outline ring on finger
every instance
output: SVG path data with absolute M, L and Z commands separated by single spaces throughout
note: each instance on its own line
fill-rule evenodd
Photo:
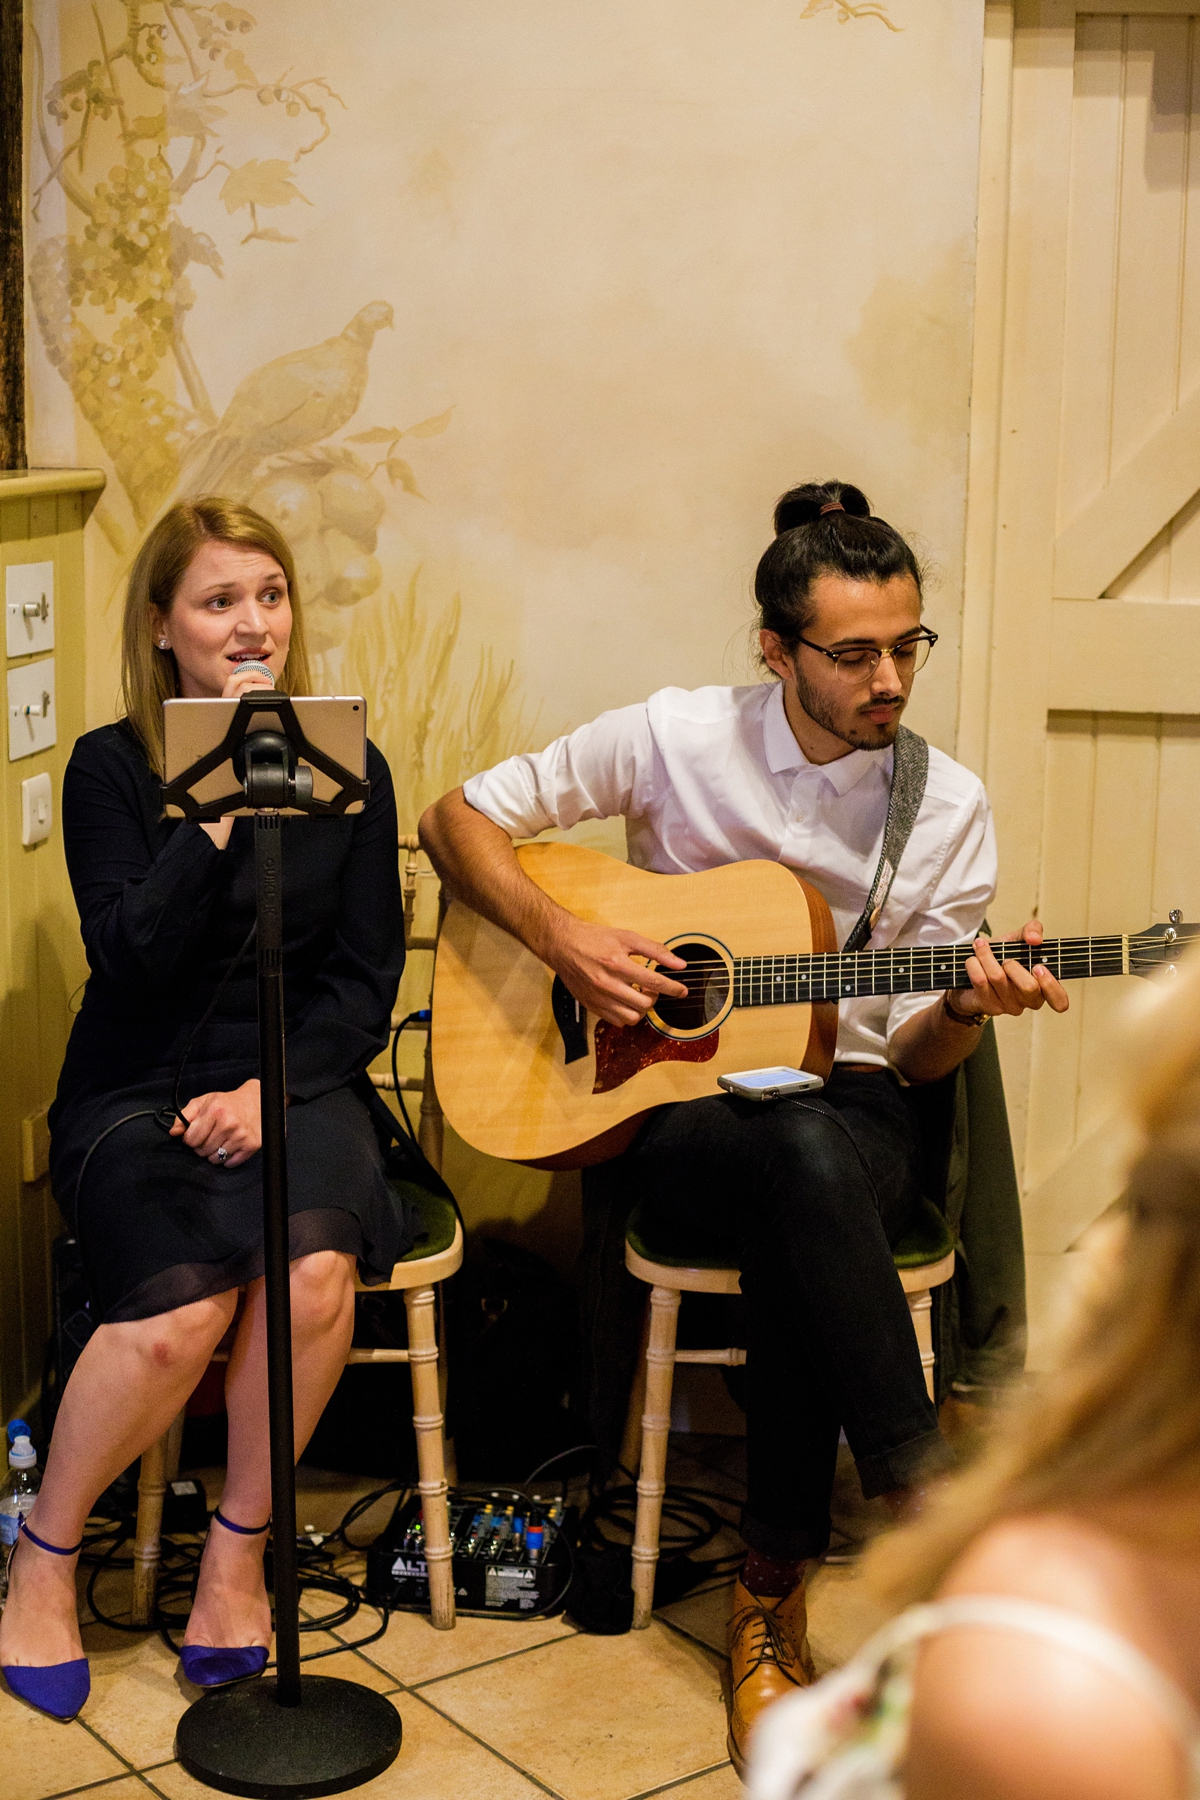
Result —
M 222 1146 L 216 1150 L 215 1155 L 216 1160 L 219 1164 L 223 1165 L 227 1162 L 229 1153 L 226 1147 Z

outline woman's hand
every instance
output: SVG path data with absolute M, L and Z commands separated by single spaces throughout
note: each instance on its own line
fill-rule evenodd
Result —
M 231 1092 L 213 1092 L 196 1097 L 183 1107 L 183 1115 L 188 1121 L 186 1128 L 177 1117 L 169 1135 L 183 1137 L 183 1141 L 199 1155 L 216 1164 L 234 1168 L 261 1149 L 260 1083 L 256 1077 Z
M 225 683 L 221 697 L 225 699 L 236 698 L 257 688 L 273 689 L 273 683 L 259 670 L 239 666 L 229 677 Z M 232 815 L 228 815 L 215 822 L 201 825 L 201 829 L 209 836 L 218 850 L 224 850 L 228 844 L 234 820 Z

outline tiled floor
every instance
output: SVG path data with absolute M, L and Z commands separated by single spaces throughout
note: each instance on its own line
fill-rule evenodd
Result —
M 649 1630 L 611 1638 L 582 1634 L 562 1618 L 529 1622 L 463 1618 L 452 1633 L 435 1632 L 420 1615 L 395 1614 L 384 1637 L 369 1647 L 324 1658 L 314 1671 L 351 1678 L 392 1697 L 404 1724 L 403 1748 L 390 1770 L 355 1791 L 366 1800 L 527 1800 L 550 1793 L 564 1800 L 626 1800 L 669 1792 L 685 1800 L 735 1800 L 743 1791 L 727 1759 L 723 1648 L 733 1583 L 725 1578 L 663 1609 Z M 151 1793 L 163 1800 L 196 1800 L 209 1794 L 173 1760 L 174 1727 L 198 1692 L 182 1680 L 176 1658 L 155 1635 L 125 1635 L 93 1622 L 83 1630 L 94 1686 L 81 1718 L 64 1726 L 37 1715 L 0 1688 L 0 1800 L 41 1800 L 87 1792 L 101 1800 L 133 1800 Z M 810 1614 L 813 1655 L 821 1669 L 839 1664 L 877 1623 L 851 1567 L 825 1566 L 813 1583 Z M 670 1478 L 734 1496 L 743 1445 L 730 1439 L 689 1439 L 675 1442 Z M 370 1482 L 300 1471 L 300 1522 L 327 1531 Z M 305 1633 L 303 1652 L 353 1640 L 373 1630 L 374 1615 L 366 1609 L 339 1633 Z M 126 1573 L 112 1572 L 98 1589 L 98 1603 L 115 1618 L 128 1606 Z M 839 1518 L 852 1530 L 873 1522 L 850 1477 L 841 1490 Z M 361 1522 L 354 1535 L 362 1542 L 384 1523 L 388 1501 Z M 331 1604 L 314 1594 L 305 1598 L 309 1618 L 328 1616 Z M 210 1505 L 219 1500 L 220 1471 L 203 1472 Z M 702 1554 L 737 1546 L 732 1531 Z

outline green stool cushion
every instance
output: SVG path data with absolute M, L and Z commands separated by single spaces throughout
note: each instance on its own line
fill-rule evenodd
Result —
M 927 1199 L 923 1199 L 907 1230 L 893 1248 L 893 1259 L 897 1269 L 909 1269 L 941 1261 L 955 1248 L 954 1240 L 944 1217 L 933 1203 Z
M 725 1247 L 697 1239 L 689 1243 L 683 1235 L 669 1242 L 663 1236 L 652 1216 L 640 1205 L 634 1208 L 627 1226 L 626 1240 L 634 1252 L 646 1261 L 677 1268 L 722 1269 L 738 1267 L 738 1257 L 731 1243 Z M 944 1217 L 930 1201 L 923 1199 L 914 1219 L 892 1253 L 896 1268 L 905 1269 L 939 1261 L 955 1247 Z
M 423 1233 L 409 1251 L 399 1260 L 403 1263 L 413 1263 L 441 1253 L 449 1249 L 453 1243 L 457 1224 L 457 1216 L 452 1202 L 411 1181 L 400 1179 L 390 1183 L 400 1196 L 412 1204 L 423 1227 Z
M 636 1254 L 648 1261 L 670 1267 L 717 1269 L 738 1268 L 737 1254 L 732 1245 L 724 1247 L 710 1243 L 703 1247 L 698 1241 L 688 1242 L 682 1237 L 668 1244 L 645 1207 L 638 1205 L 627 1222 L 626 1241 Z

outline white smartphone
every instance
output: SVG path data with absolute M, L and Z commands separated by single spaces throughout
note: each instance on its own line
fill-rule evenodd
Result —
M 820 1090 L 824 1085 L 823 1078 L 785 1065 L 718 1075 L 718 1086 L 740 1097 L 752 1100 L 767 1101 L 801 1093 Z

